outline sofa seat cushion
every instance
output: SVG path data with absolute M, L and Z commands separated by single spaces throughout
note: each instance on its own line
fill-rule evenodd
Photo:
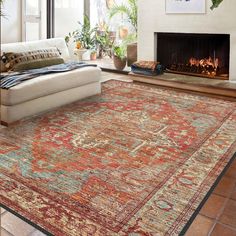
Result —
M 14 105 L 34 99 L 62 91 L 92 83 L 100 81 L 101 70 L 96 67 L 86 67 L 67 72 L 51 74 L 40 76 L 36 78 L 26 81 L 7 90 L 5 89 L 1 89 L 1 103 L 6 106 Z

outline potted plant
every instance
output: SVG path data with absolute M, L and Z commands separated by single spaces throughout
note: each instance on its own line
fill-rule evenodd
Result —
M 116 36 L 116 33 L 108 30 L 108 27 L 106 26 L 101 30 L 97 30 L 96 35 L 96 42 L 99 54 L 99 58 L 104 58 L 102 57 L 109 56 L 111 59 L 112 57 L 112 50 Z
M 128 4 L 123 4 L 119 5 L 115 4 L 110 8 L 109 13 L 109 17 L 111 18 L 116 15 L 118 14 L 122 15 L 126 15 L 127 19 L 129 22 L 133 27 L 135 31 L 136 34 L 137 32 L 137 0 L 128 0 L 127 3 Z
M 83 23 L 79 22 L 79 29 L 69 33 L 65 38 L 66 43 L 68 44 L 71 38 L 73 38 L 73 42 L 77 43 L 76 44 L 76 48 L 79 50 L 83 50 L 84 52 L 82 56 L 84 60 L 90 60 L 90 56 L 91 52 L 96 46 L 96 33 L 97 29 L 96 27 L 92 28 L 91 27 L 89 17 L 86 15 L 84 15 L 84 19 Z
M 91 52 L 90 56 L 90 60 L 96 60 L 97 58 L 97 50 L 95 49 L 94 48 Z
M 113 49 L 113 59 L 114 65 L 117 70 L 123 70 L 125 68 L 127 59 L 126 54 L 126 47 L 123 45 L 119 45 L 121 46 L 114 46 Z
M 118 5 L 114 4 L 109 11 L 109 17 L 111 18 L 115 16 L 115 15 L 119 15 L 126 16 L 127 19 L 129 23 L 133 26 L 134 32 L 134 33 L 129 34 L 128 29 L 124 26 L 119 29 L 120 38 L 130 42 L 126 44 L 127 46 L 127 62 L 129 67 L 133 62 L 137 61 L 137 0 L 128 0 L 126 5 L 125 3 Z
M 127 27 L 123 26 L 122 25 L 119 29 L 119 36 L 121 40 L 122 38 L 122 40 L 127 38 L 129 33 L 129 31 Z

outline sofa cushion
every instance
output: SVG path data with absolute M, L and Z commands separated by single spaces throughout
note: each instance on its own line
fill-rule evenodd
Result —
M 96 67 L 86 67 L 67 72 L 51 74 L 40 76 L 36 78 L 26 81 L 7 90 L 5 89 L 1 89 L 1 100 L 2 104 L 7 106 L 14 105 L 27 101 L 37 98 L 69 89 L 85 85 L 91 83 L 100 81 L 101 70 Z
M 38 69 L 41 68 L 56 65 L 65 63 L 63 59 L 59 57 L 54 57 L 56 58 L 50 58 L 40 59 L 29 61 L 18 63 L 18 64 L 14 66 L 14 71 L 22 71 L 34 69 Z
M 65 42 L 64 38 L 54 38 L 50 39 L 47 39 L 34 41 L 24 42 L 11 43 L 5 44 L 1 44 L 1 55 L 5 52 L 24 52 L 42 49 L 43 48 L 48 48 L 55 47 L 59 49 L 61 53 L 62 58 L 66 61 L 70 60 L 71 59 L 69 53 L 68 48 Z
M 55 48 L 47 48 L 43 49 L 42 49 L 24 52 L 8 52 L 4 53 L 1 57 L 1 61 L 5 64 L 4 67 L 5 67 L 7 71 L 19 71 L 31 69 L 35 69 L 53 65 L 64 63 L 64 62 L 63 58 L 61 58 L 59 49 Z

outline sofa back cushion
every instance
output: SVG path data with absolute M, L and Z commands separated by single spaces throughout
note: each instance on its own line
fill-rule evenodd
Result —
M 12 43 L 6 44 L 2 44 L 1 47 L 1 56 L 3 53 L 10 52 L 16 52 L 14 53 L 20 52 L 24 52 L 37 50 L 54 47 L 59 49 L 61 53 L 61 57 L 66 61 L 70 60 L 70 57 L 68 49 L 66 44 L 64 38 L 54 38 L 50 39 L 47 39 L 34 41 L 24 42 Z

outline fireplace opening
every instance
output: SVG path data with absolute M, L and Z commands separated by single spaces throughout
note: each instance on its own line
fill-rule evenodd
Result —
M 219 79 L 229 79 L 229 68 L 230 34 L 199 34 L 177 33 L 156 33 L 156 37 L 157 47 L 156 56 L 157 60 L 165 67 L 165 71 L 168 72 L 181 74 L 192 75 L 203 77 Z

